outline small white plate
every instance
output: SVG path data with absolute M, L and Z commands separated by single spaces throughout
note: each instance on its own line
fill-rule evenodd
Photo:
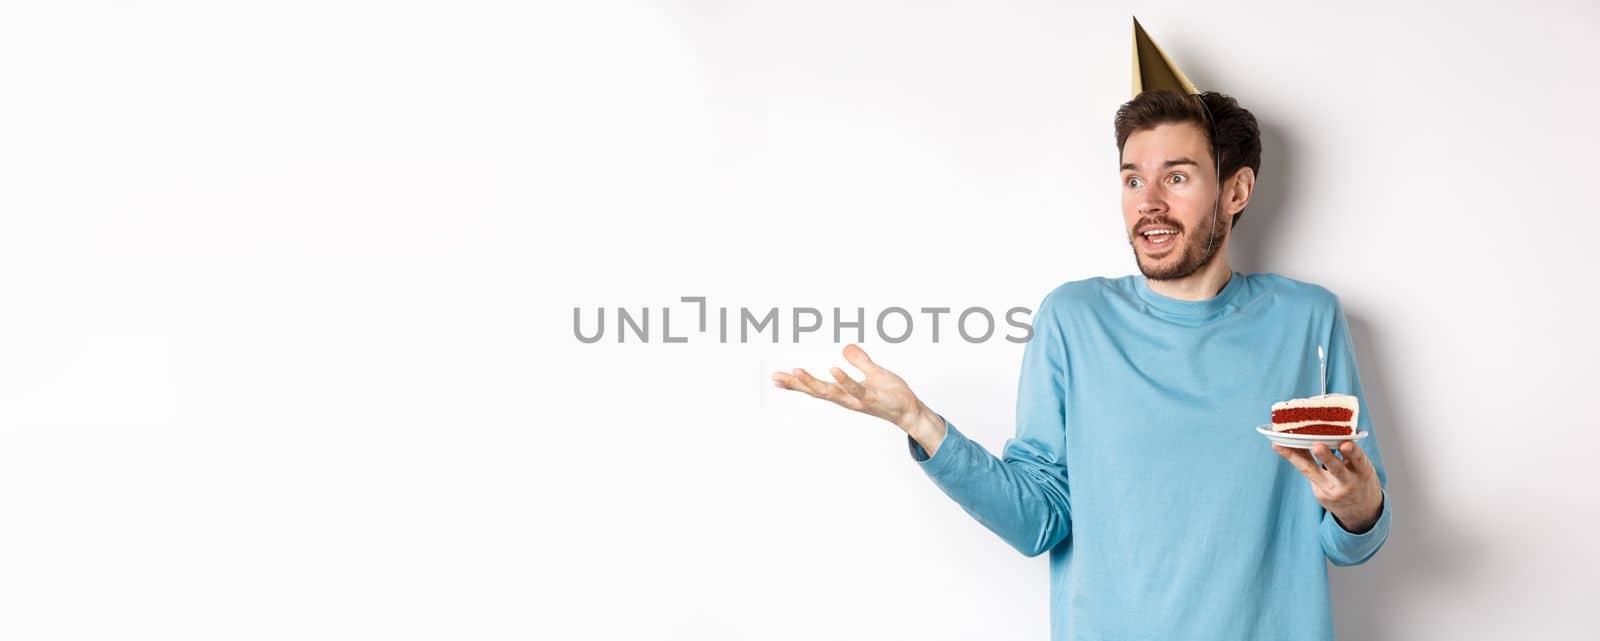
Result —
M 1328 444 L 1331 449 L 1337 449 L 1337 443 L 1348 440 L 1358 440 L 1367 437 L 1370 432 L 1360 431 L 1353 435 L 1321 435 L 1291 434 L 1274 431 L 1269 424 L 1257 426 L 1256 430 L 1274 443 L 1288 447 L 1308 450 L 1313 448 L 1315 444 L 1320 443 Z

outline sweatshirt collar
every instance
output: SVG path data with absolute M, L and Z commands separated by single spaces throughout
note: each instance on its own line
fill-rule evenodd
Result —
M 1224 314 L 1237 307 L 1235 300 L 1244 286 L 1244 277 L 1236 271 L 1230 273 L 1229 279 L 1221 291 L 1211 298 L 1195 301 L 1183 300 L 1162 295 L 1150 288 L 1147 277 L 1141 274 L 1137 276 L 1135 290 L 1148 307 L 1166 315 L 1197 320 L 1205 320 Z

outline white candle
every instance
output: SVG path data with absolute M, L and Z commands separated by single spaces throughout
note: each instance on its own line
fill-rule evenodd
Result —
M 1322 384 L 1322 395 L 1327 396 L 1326 387 L 1327 380 L 1326 375 L 1325 357 L 1323 348 L 1320 344 L 1318 347 L 1319 364 L 1319 368 Z

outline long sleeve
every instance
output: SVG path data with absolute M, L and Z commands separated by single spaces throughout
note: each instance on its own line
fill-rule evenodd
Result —
M 1066 346 L 1051 296 L 1046 296 L 1034 321 L 1034 335 L 1024 349 L 1018 394 L 1016 435 L 1006 441 L 1001 459 L 967 438 L 946 419 L 947 434 L 930 459 L 923 448 L 908 437 L 912 457 L 939 487 L 965 511 L 1025 556 L 1034 557 L 1058 545 L 1071 531 L 1071 506 L 1065 453 Z
M 1374 466 L 1384 493 L 1379 519 L 1369 530 L 1359 534 L 1351 533 L 1339 524 L 1332 513 L 1324 509 L 1320 527 L 1320 539 L 1322 547 L 1330 562 L 1337 566 L 1348 566 L 1362 563 L 1374 555 L 1386 540 L 1390 529 L 1392 509 L 1386 490 L 1387 478 L 1379 444 L 1379 434 L 1372 426 L 1371 411 L 1360 380 L 1358 366 L 1345 315 L 1336 298 L 1333 304 L 1334 317 L 1328 352 L 1328 391 L 1353 395 L 1359 399 L 1360 409 L 1357 428 L 1369 432 L 1367 437 L 1356 442 Z

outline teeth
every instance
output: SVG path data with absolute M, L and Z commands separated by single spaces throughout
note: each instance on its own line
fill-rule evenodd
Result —
M 1172 230 L 1155 230 L 1153 231 L 1144 232 L 1144 236 L 1149 237 L 1154 235 L 1165 234 L 1175 234 L 1176 232 Z

